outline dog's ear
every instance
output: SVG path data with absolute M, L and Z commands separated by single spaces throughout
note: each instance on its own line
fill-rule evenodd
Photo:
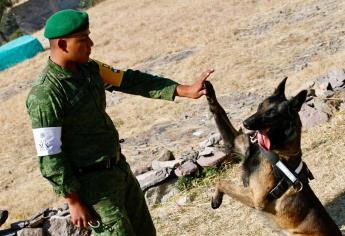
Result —
M 306 99 L 307 95 L 307 90 L 302 90 L 302 91 L 298 93 L 295 97 L 291 98 L 289 102 L 290 106 L 291 109 L 297 112 L 299 112 L 302 106 Z
M 276 89 L 275 90 L 273 94 L 273 96 L 278 96 L 284 98 L 285 98 L 285 87 L 286 81 L 288 77 L 285 77 L 280 83 Z

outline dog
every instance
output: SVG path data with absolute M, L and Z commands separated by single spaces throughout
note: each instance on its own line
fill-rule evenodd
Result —
M 204 85 L 207 91 L 206 95 L 210 111 L 213 115 L 217 126 L 223 139 L 226 152 L 240 154 L 243 160 L 242 169 L 242 176 L 243 186 L 237 186 L 229 180 L 219 180 L 216 184 L 215 191 L 211 201 L 212 208 L 216 209 L 221 205 L 224 193 L 248 206 L 265 212 L 273 218 L 277 225 L 290 235 L 317 236 L 342 236 L 341 231 L 329 215 L 309 185 L 309 180 L 313 180 L 313 175 L 302 160 L 301 142 L 301 131 L 302 125 L 298 113 L 307 96 L 307 91 L 303 90 L 289 100 L 285 97 L 285 86 L 287 78 L 284 78 L 272 95 L 266 98 L 258 107 L 256 113 L 244 120 L 243 126 L 252 131 L 246 134 L 241 130 L 237 131 L 230 122 L 224 110 L 218 102 L 212 85 L 209 81 L 205 81 Z

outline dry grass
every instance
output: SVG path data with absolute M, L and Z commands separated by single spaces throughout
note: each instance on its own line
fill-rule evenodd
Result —
M 174 79 L 181 83 L 191 83 L 201 72 L 210 67 L 216 70 L 211 79 L 218 94 L 230 94 L 236 91 L 249 91 L 262 94 L 269 94 L 283 76 L 289 76 L 287 87 L 288 94 L 295 94 L 305 83 L 334 68 L 343 68 L 345 63 L 345 43 L 344 38 L 345 12 L 345 2 L 338 0 L 293 0 L 289 1 L 251 0 L 223 0 L 173 1 L 135 0 L 123 1 L 107 0 L 89 10 L 91 22 L 91 36 L 95 42 L 92 57 L 121 68 L 140 68 L 148 61 L 163 57 L 168 54 L 188 49 L 196 50 L 193 54 L 187 58 L 179 61 L 154 65 L 149 69 L 157 74 Z M 25 98 L 28 92 L 26 87 L 0 103 L 0 121 L 1 127 L 0 156 L 1 160 L 0 173 L 0 208 L 7 208 L 10 212 L 8 223 L 28 217 L 42 208 L 61 204 L 62 200 L 55 197 L 49 185 L 40 177 L 35 156 L 29 120 L 25 110 Z M 202 186 L 188 194 L 195 198 L 189 205 L 177 207 L 174 201 L 153 210 L 153 216 L 156 222 L 159 235 L 278 235 L 275 231 L 263 226 L 261 218 L 256 212 L 226 198 L 225 204 L 217 211 L 211 210 L 209 206 L 210 187 Z M 311 183 L 317 194 L 324 203 L 337 201 L 336 196 L 344 193 L 345 162 L 344 149 L 345 114 L 340 112 L 331 122 L 303 133 L 304 157 L 317 179 Z M 129 137 L 149 128 L 155 123 L 171 120 L 195 104 L 204 103 L 203 99 L 194 101 L 179 98 L 175 103 L 156 101 L 125 95 L 118 105 L 109 107 L 108 111 L 112 118 L 120 124 L 118 128 L 122 137 Z M 35 79 L 49 55 L 48 50 L 32 59 L 0 73 L 0 94 Z M 337 222 L 345 227 L 345 213 L 337 217 Z M 235 177 L 239 172 L 237 168 L 229 170 L 229 175 Z M 37 32 L 36 36 L 42 39 L 42 32 Z

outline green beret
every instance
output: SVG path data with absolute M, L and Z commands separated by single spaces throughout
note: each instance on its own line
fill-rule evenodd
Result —
M 85 12 L 78 11 L 76 10 L 68 9 L 66 10 L 58 11 L 51 16 L 46 22 L 44 36 L 49 39 L 59 38 L 74 33 L 87 29 L 89 25 L 88 14 Z

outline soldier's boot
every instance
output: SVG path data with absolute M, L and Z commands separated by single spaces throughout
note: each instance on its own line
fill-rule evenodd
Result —
M 8 217 L 8 211 L 6 210 L 0 210 L 0 226 L 5 223 Z

